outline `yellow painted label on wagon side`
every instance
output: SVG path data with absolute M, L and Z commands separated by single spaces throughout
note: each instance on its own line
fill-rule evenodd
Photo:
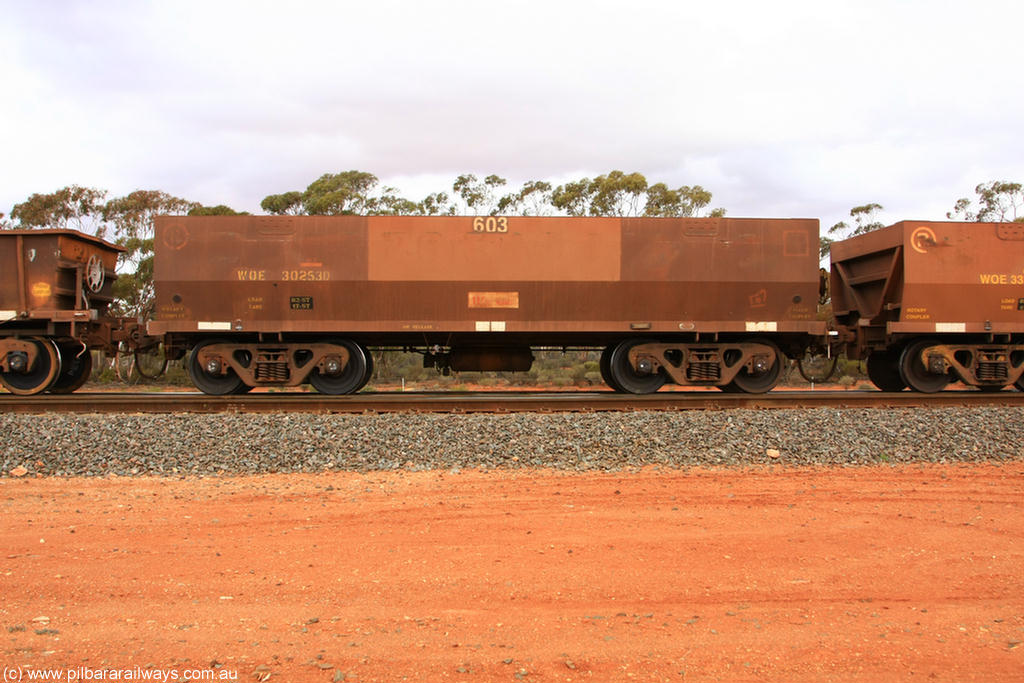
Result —
M 979 273 L 979 280 L 981 284 L 992 285 L 1019 285 L 1024 284 L 1024 274 L 1018 273 Z
M 157 319 L 161 321 L 180 320 L 186 320 L 190 319 L 192 315 L 190 310 L 179 304 L 173 304 L 169 305 L 162 305 L 157 308 Z
M 519 309 L 519 291 L 511 291 L 509 292 L 468 292 L 468 307 L 471 309 Z
M 241 268 L 236 270 L 237 279 L 240 281 L 266 281 L 266 269 Z
M 32 285 L 31 289 L 31 293 L 33 297 L 46 299 L 50 297 L 52 293 L 52 289 L 50 284 L 46 282 L 37 282 Z

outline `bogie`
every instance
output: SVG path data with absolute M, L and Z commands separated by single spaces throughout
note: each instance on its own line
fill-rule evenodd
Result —
M 352 341 L 343 339 L 305 343 L 298 342 L 269 344 L 234 342 L 222 339 L 208 339 L 196 344 L 188 358 L 187 367 L 194 383 L 202 392 L 214 395 L 243 394 L 259 386 L 293 387 L 308 382 L 321 393 L 334 394 L 354 393 L 364 386 L 372 373 L 372 357 L 364 347 Z
M 775 343 L 768 339 L 753 338 L 743 341 L 702 344 L 653 342 L 641 339 L 630 339 L 607 347 L 601 357 L 601 370 L 607 384 L 617 391 L 629 393 L 649 393 L 657 390 L 667 382 L 673 382 L 680 385 L 715 386 L 728 393 L 765 393 L 778 383 L 785 363 L 783 354 Z

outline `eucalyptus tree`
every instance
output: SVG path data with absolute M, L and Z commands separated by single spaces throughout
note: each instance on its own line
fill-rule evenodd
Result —
M 968 221 L 991 222 L 1024 222 L 1024 194 L 1021 183 L 1002 181 L 992 181 L 975 186 L 978 204 L 978 208 L 974 211 L 970 198 L 961 198 L 954 204 L 954 209 L 946 214 L 947 218 Z

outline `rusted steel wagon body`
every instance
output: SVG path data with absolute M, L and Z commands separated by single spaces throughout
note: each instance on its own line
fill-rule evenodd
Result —
M 108 315 L 117 258 L 123 249 L 100 239 L 70 230 L 0 230 L 0 331 L 0 382 L 13 393 L 33 394 L 45 391 L 64 393 L 74 391 L 88 378 L 92 363 L 88 348 L 111 350 L 120 342 L 139 335 L 141 327 L 138 323 Z
M 850 358 L 867 358 L 869 376 L 882 390 L 897 391 L 909 386 L 918 391 L 937 391 L 957 379 L 985 390 L 997 390 L 1012 383 L 1024 388 L 1024 223 L 972 223 L 905 221 L 880 230 L 832 244 L 832 312 Z
M 189 354 L 188 367 L 199 388 L 210 393 L 231 393 L 262 385 L 311 383 L 322 392 L 343 393 L 358 390 L 369 376 L 369 347 L 399 347 L 422 351 L 428 364 L 458 370 L 528 370 L 533 348 L 549 346 L 603 348 L 602 374 L 613 388 L 633 392 L 655 391 L 666 381 L 765 392 L 777 382 L 784 354 L 797 355 L 825 331 L 825 323 L 815 320 L 819 293 L 817 220 L 479 217 L 161 217 L 156 220 L 156 313 L 149 334 L 164 335 L 170 356 Z

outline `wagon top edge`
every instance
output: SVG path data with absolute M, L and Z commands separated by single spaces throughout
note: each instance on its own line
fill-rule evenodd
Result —
M 73 229 L 15 229 L 13 230 L 0 230 L 0 240 L 5 236 L 30 236 L 34 237 L 43 236 L 68 236 L 77 239 L 87 241 L 112 251 L 121 252 L 127 252 L 126 248 L 110 242 L 96 236 Z

